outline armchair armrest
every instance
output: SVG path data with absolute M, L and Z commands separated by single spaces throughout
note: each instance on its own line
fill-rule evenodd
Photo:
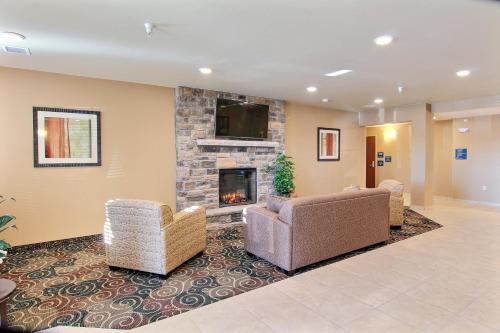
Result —
M 190 220 L 200 220 L 199 222 L 206 224 L 206 213 L 205 208 L 197 206 L 192 206 L 174 214 L 173 217 L 174 223 L 177 222 L 185 221 Z
M 204 250 L 207 244 L 206 235 L 206 213 L 204 208 L 193 206 L 177 213 L 173 215 L 173 222 L 165 226 L 162 230 L 165 239 L 167 262 L 167 273 L 196 254 Z

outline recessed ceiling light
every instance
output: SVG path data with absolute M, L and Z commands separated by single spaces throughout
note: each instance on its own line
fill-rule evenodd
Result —
M 328 98 L 324 98 L 321 100 L 324 104 L 325 103 L 329 102 L 329 99 Z
M 383 103 L 383 99 L 379 98 L 375 99 L 374 98 L 374 102 L 375 104 L 379 104 Z
M 402 94 L 403 93 L 405 88 L 402 86 L 398 86 L 397 89 L 399 94 Z
M 313 93 L 311 92 L 315 92 L 317 91 L 317 87 L 313 86 L 308 87 L 306 89 L 307 91 Z
M 205 67 L 201 67 L 203 68 L 199 68 L 200 73 L 205 74 L 210 74 L 212 73 L 212 69 Z
M 381 35 L 383 36 L 376 37 L 374 40 L 375 44 L 379 45 L 380 46 L 385 46 L 391 44 L 393 40 L 393 37 L 389 35 Z
M 0 38 L 5 41 L 12 42 L 16 42 L 24 40 L 26 38 L 24 35 L 14 32 L 1 32 L 0 34 Z
M 150 37 L 152 34 L 155 27 L 155 25 L 154 24 L 149 22 L 145 22 L 144 25 L 147 36 Z
M 470 75 L 471 71 L 469 70 L 460 70 L 456 72 L 456 75 L 459 77 L 466 77 Z
M 325 76 L 333 77 L 340 76 L 349 73 L 353 71 L 349 69 L 341 69 L 343 70 L 339 70 L 329 73 L 325 74 Z

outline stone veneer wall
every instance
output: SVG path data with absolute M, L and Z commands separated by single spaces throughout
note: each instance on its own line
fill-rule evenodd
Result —
M 176 87 L 176 144 L 177 166 L 176 174 L 177 196 L 177 210 L 181 210 L 194 205 L 199 205 L 208 208 L 219 208 L 218 179 L 218 169 L 226 168 L 253 167 L 257 168 L 257 197 L 258 203 L 264 202 L 272 189 L 272 177 L 263 172 L 264 168 L 275 160 L 277 154 L 284 151 L 285 114 L 283 101 L 264 98 L 185 87 Z M 269 114 L 268 141 L 279 142 L 278 147 L 235 147 L 213 146 L 197 146 L 197 139 L 215 139 L 215 115 L 217 98 L 245 101 L 249 103 L 266 104 L 270 106 Z

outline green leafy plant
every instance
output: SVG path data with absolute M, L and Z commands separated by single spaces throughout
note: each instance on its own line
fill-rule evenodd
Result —
M 8 224 L 10 223 L 16 219 L 14 215 L 6 214 L 8 215 L 4 215 L 0 216 L 0 234 L 10 228 L 18 229 L 16 228 L 18 227 L 14 224 Z M 11 248 L 11 245 L 6 241 L 4 239 L 0 239 L 0 263 L 2 263 L 3 259 L 4 258 L 5 258 L 7 254 L 7 250 Z M 0 204 L 2 204 L 6 202 L 7 201 L 15 201 L 15 199 L 13 198 L 4 198 L 6 197 L 0 195 Z
M 275 163 L 269 166 L 265 170 L 265 172 L 274 175 L 273 184 L 276 192 L 281 195 L 286 196 L 290 196 L 290 193 L 294 190 L 295 186 L 294 181 L 294 169 L 295 171 L 294 163 L 291 156 L 287 156 L 283 153 L 280 153 L 277 157 Z

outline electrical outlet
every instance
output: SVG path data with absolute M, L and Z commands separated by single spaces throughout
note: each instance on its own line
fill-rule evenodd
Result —
M 485 185 L 482 186 L 482 191 L 487 191 L 487 186 Z

